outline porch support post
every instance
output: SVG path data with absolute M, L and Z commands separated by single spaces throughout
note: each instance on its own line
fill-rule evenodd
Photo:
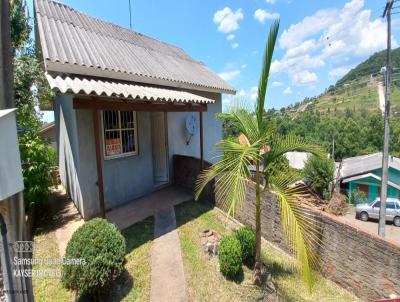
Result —
M 100 147 L 100 132 L 99 121 L 100 111 L 98 110 L 92 110 L 93 118 L 93 124 L 95 143 L 96 160 L 97 174 L 97 183 L 99 196 L 99 200 L 101 215 L 102 218 L 106 218 L 105 211 L 104 192 L 103 183 L 102 160 L 101 152 Z
M 204 166 L 204 162 L 203 145 L 203 112 L 201 111 L 199 112 L 200 128 L 200 154 L 201 170 L 203 170 Z

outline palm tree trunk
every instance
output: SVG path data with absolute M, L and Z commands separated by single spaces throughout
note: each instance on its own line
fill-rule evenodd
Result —
M 255 264 L 253 272 L 253 281 L 255 285 L 261 285 L 261 224 L 260 217 L 261 213 L 260 178 L 260 162 L 261 161 L 257 160 L 256 165 L 256 177 L 255 181 L 256 185 L 255 184 L 256 196 L 256 243 L 255 260 Z

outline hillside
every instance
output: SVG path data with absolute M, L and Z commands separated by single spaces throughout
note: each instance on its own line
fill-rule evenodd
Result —
M 322 113 L 342 113 L 348 110 L 359 112 L 365 110 L 370 112 L 384 110 L 384 96 L 383 77 L 379 72 L 381 68 L 386 62 L 386 50 L 373 54 L 373 55 L 350 71 L 333 85 L 332 85 L 321 95 L 311 98 L 307 98 L 301 102 L 287 108 L 291 112 L 301 112 L 306 110 L 315 109 Z M 393 74 L 392 99 L 392 112 L 400 112 L 400 48 L 392 50 Z

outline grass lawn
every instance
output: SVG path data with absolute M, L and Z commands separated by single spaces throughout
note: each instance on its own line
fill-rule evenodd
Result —
M 149 301 L 150 293 L 150 267 L 151 247 L 153 238 L 154 224 L 153 218 L 149 218 L 122 231 L 126 241 L 127 250 L 126 259 L 125 270 L 121 276 L 117 279 L 108 291 L 108 295 L 103 301 Z M 50 214 L 43 215 L 40 223 L 44 227 L 39 227 L 34 238 L 35 247 L 34 252 L 34 258 L 51 258 L 55 259 L 60 258 L 55 236 L 55 226 L 49 222 L 53 221 Z M 34 297 L 36 301 L 75 301 L 75 294 L 63 288 L 59 278 L 51 277 L 34 277 L 33 282 Z M 53 266 L 35 265 L 32 269 L 59 269 L 61 272 L 61 266 Z M 91 299 L 82 299 L 79 301 L 91 301 Z
M 359 301 L 355 296 L 328 280 L 318 276 L 313 292 L 309 293 L 300 276 L 293 268 L 293 259 L 283 252 L 270 244 L 263 242 L 263 262 L 268 265 L 263 277 L 265 281 L 262 288 L 255 287 L 251 284 L 252 274 L 251 268 L 243 267 L 243 273 L 235 280 L 227 280 L 220 274 L 217 256 L 210 260 L 203 253 L 200 240 L 200 232 L 209 229 L 215 230 L 221 235 L 230 234 L 232 226 L 220 223 L 221 214 L 207 205 L 193 202 L 189 202 L 176 207 L 176 214 L 180 237 L 184 264 L 190 301 L 254 301 L 266 299 L 272 301 Z

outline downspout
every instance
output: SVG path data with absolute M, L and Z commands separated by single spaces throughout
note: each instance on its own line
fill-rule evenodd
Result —
M 7 275 L 8 283 L 8 287 L 10 287 L 6 290 L 11 294 L 7 295 L 10 297 L 10 301 L 14 302 L 15 301 L 15 297 L 13 288 L 13 284 L 12 273 L 10 264 L 9 247 L 7 237 L 7 227 L 2 214 L 0 212 L 0 229 L 4 251 L 4 258 L 5 270 Z

